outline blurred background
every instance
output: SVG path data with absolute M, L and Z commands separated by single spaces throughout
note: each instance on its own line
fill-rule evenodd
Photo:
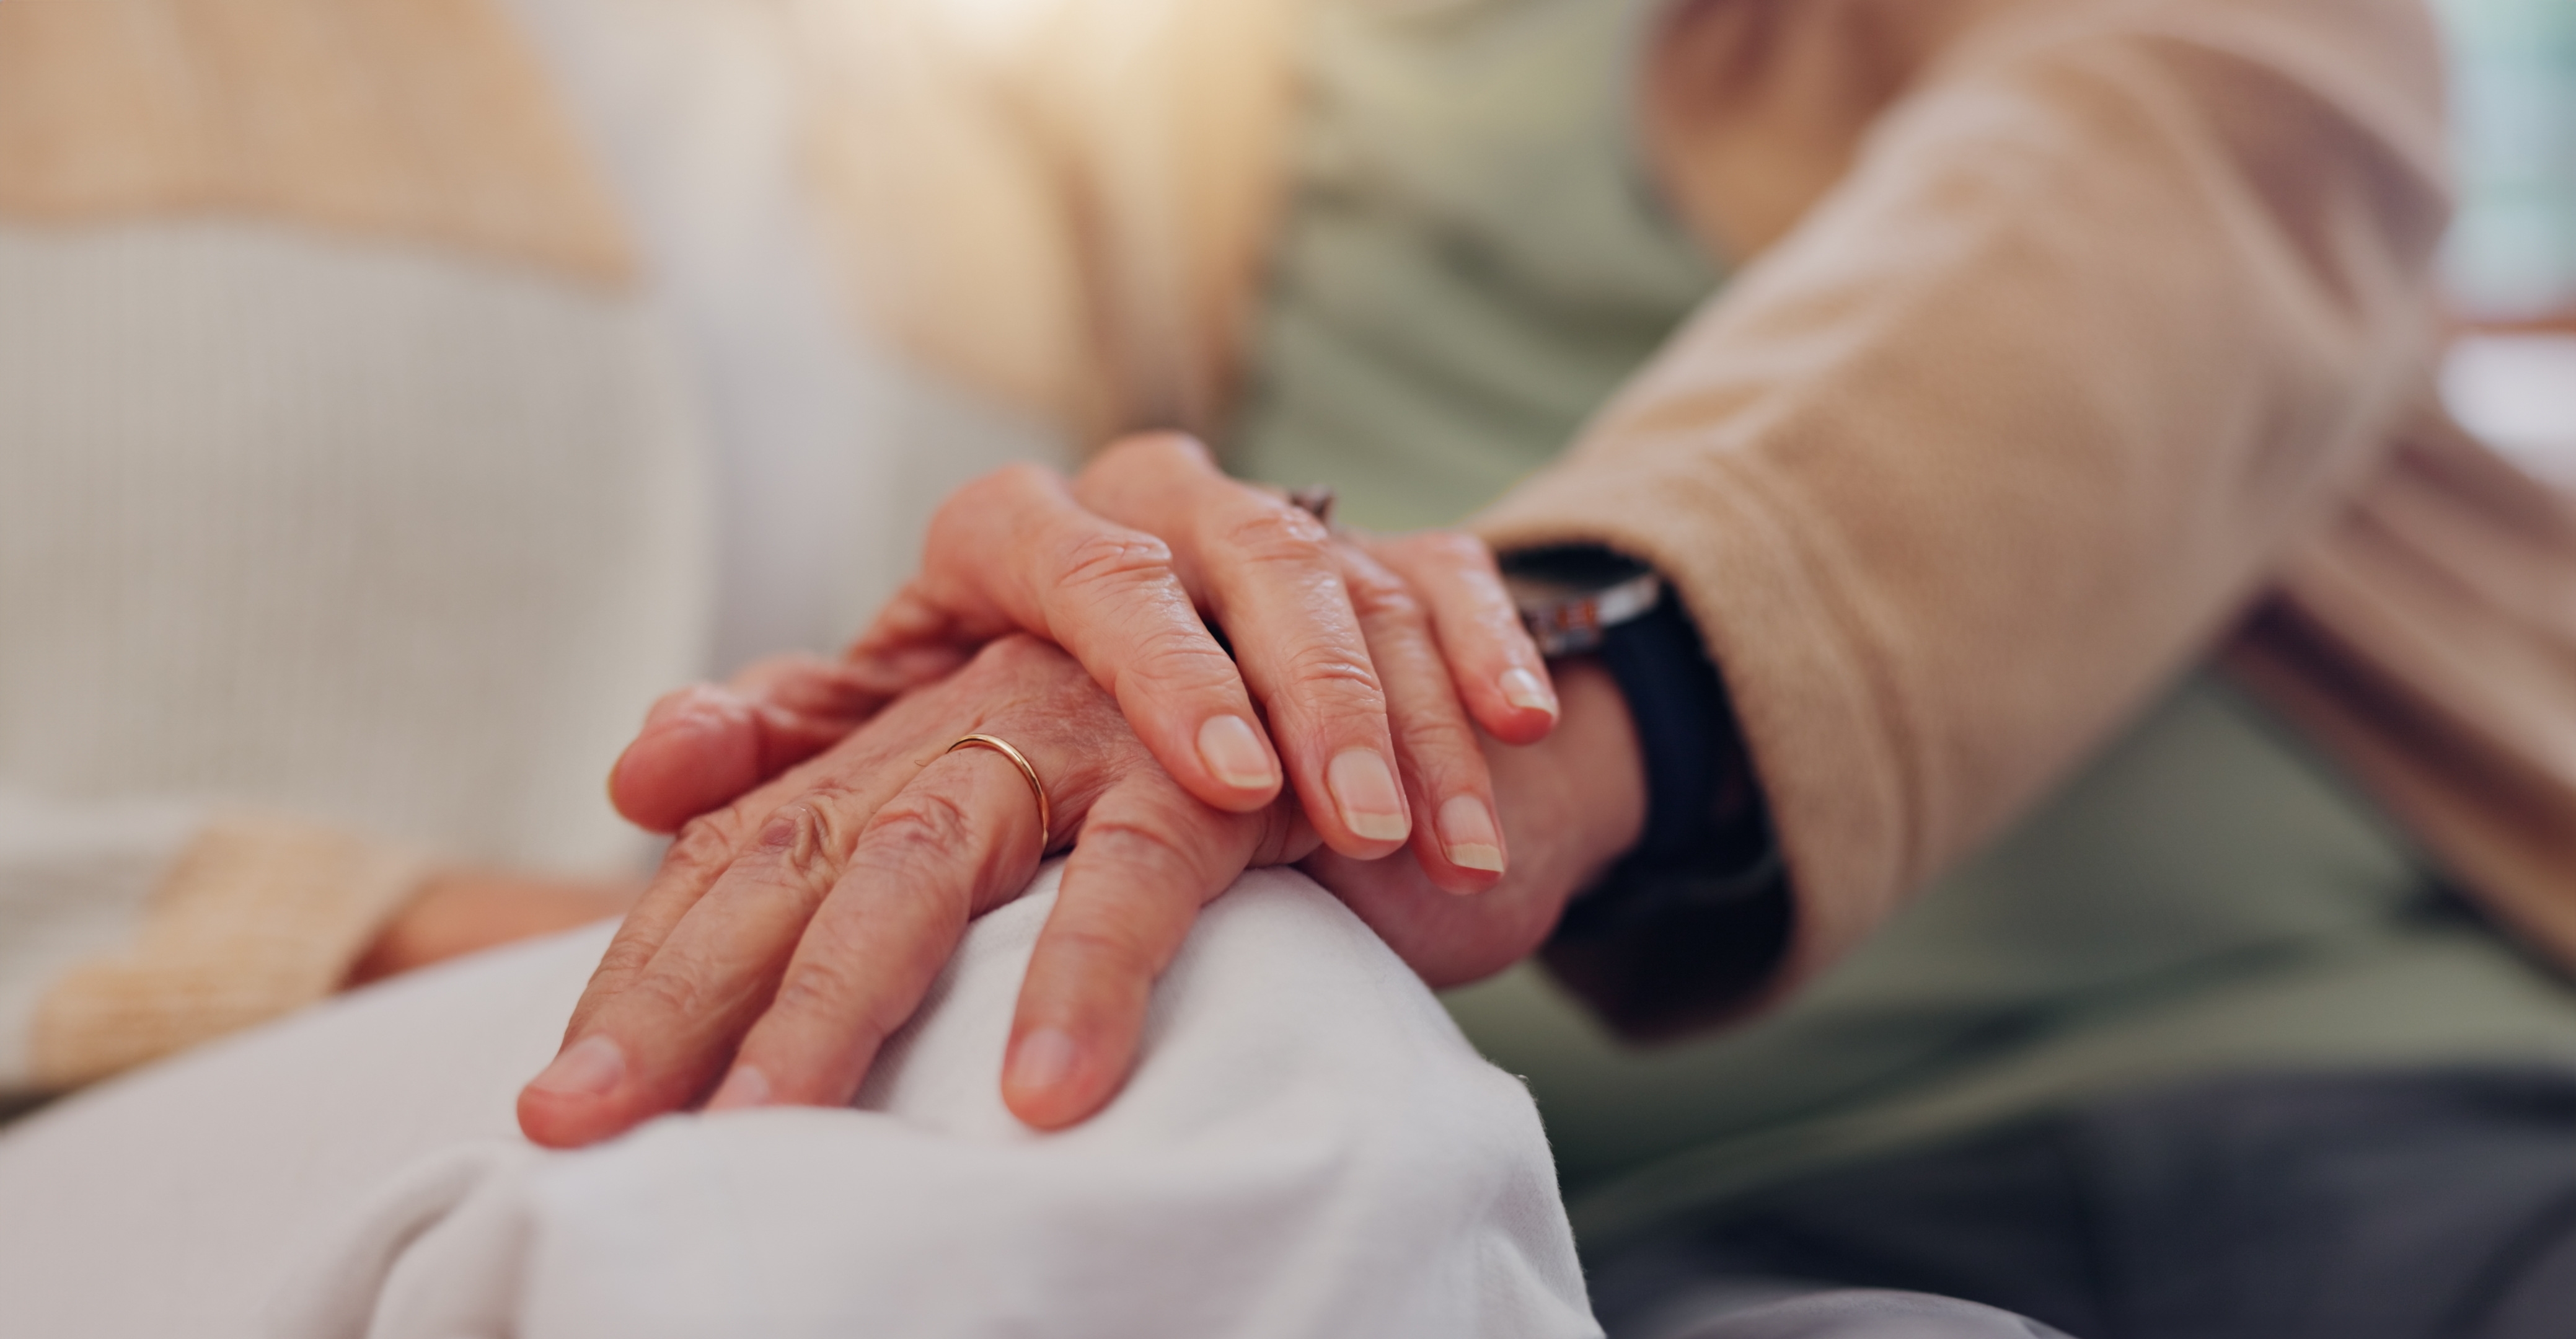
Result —
M 2576 487 L 2576 0 L 2437 0 L 2447 32 L 2453 81 L 2453 133 L 2462 208 L 2444 251 L 2441 274 L 2463 332 L 2446 363 L 2444 389 L 2454 411 L 2466 424 L 2547 478 Z

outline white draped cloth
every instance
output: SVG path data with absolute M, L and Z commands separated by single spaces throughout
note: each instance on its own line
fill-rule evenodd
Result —
M 1073 1131 L 1039 1135 L 1011 1118 L 997 1096 L 1000 1062 L 1020 978 L 1054 892 L 1053 869 L 1027 897 L 980 920 L 915 1022 L 892 1042 L 853 1109 L 670 1116 L 599 1148 L 564 1154 L 526 1145 L 511 1118 L 517 1087 L 543 1064 L 607 936 L 603 927 L 502 951 L 372 989 L 89 1091 L 0 1135 L 0 1332 L 57 1339 L 356 1339 L 750 1336 L 1597 1336 L 1536 1111 L 1521 1084 L 1478 1057 L 1416 978 L 1336 900 L 1293 871 L 1254 871 L 1212 905 L 1156 993 L 1140 1068 L 1112 1106 Z

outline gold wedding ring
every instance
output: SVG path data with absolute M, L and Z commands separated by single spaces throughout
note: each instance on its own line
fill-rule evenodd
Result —
M 942 754 L 952 753 L 964 748 L 979 747 L 992 750 L 1007 758 L 1021 773 L 1036 801 L 1041 831 L 1039 854 L 1042 860 L 1051 846 L 1052 831 L 1050 800 L 1036 770 L 1024 754 L 1008 742 L 992 735 L 978 733 L 964 736 L 953 742 Z

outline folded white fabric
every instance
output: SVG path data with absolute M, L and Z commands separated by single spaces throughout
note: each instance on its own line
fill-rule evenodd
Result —
M 1298 874 L 1265 870 L 1214 902 L 1156 994 L 1144 1061 L 1112 1107 L 1076 1130 L 1040 1136 L 1001 1108 L 996 1079 L 1018 983 L 1053 893 L 1052 871 L 1031 896 L 980 921 L 920 1017 L 889 1049 L 854 1111 L 787 1110 L 669 1118 L 595 1151 L 544 1154 L 495 1129 L 513 1087 L 547 1053 L 561 1004 L 543 1018 L 545 1045 L 511 1041 L 506 1071 L 473 1059 L 466 1080 L 494 1090 L 469 1103 L 435 1095 L 405 1043 L 440 1031 L 434 1019 L 492 1028 L 488 1002 L 579 988 L 562 963 L 596 956 L 596 935 L 427 979 L 135 1080 L 0 1141 L 0 1330 L 57 1335 L 280 1333 L 288 1339 L 764 1335 L 1596 1336 L 1535 1110 L 1522 1086 L 1477 1057 L 1415 978 L 1339 904 Z M 173 1165 L 156 1126 L 201 1157 L 223 1156 L 193 1134 L 209 1108 L 247 1149 L 219 1174 Z M 311 1165 L 352 1161 L 326 1146 L 353 1136 L 379 1169 L 360 1183 L 317 1181 Z M 185 1171 L 179 1230 L 156 1221 L 138 1181 Z M 179 1307 L 125 1307 L 113 1281 L 171 1280 Z M 408 1149 L 347 1128 L 380 1097 Z M 127 1233 L 78 1200 L 94 1191 L 139 1217 Z M 225 1230 L 227 1201 L 264 1229 L 256 1241 Z M 281 1189 L 295 1202 L 285 1214 L 250 1207 Z M 448 1110 L 421 1129 L 421 1102 Z

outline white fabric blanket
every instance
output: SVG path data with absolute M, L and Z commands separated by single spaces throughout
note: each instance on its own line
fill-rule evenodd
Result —
M 392 984 L 142 1073 L 44 1113 L 0 1137 L 0 1332 L 58 1339 L 274 1334 L 288 1339 L 612 1336 L 1596 1336 L 1536 1113 L 1523 1087 L 1476 1056 L 1416 979 L 1336 901 L 1294 872 L 1257 871 L 1212 905 L 1156 995 L 1145 1058 L 1125 1093 L 1093 1122 L 1054 1136 L 1027 1131 L 1000 1106 L 996 1079 L 1017 985 L 1054 889 L 1051 869 L 1029 897 L 980 921 L 920 1017 L 889 1049 L 854 1111 L 788 1110 L 666 1118 L 606 1147 L 548 1154 L 517 1139 L 510 1114 L 516 1086 L 541 1065 L 606 936 L 604 928 L 546 941 Z

